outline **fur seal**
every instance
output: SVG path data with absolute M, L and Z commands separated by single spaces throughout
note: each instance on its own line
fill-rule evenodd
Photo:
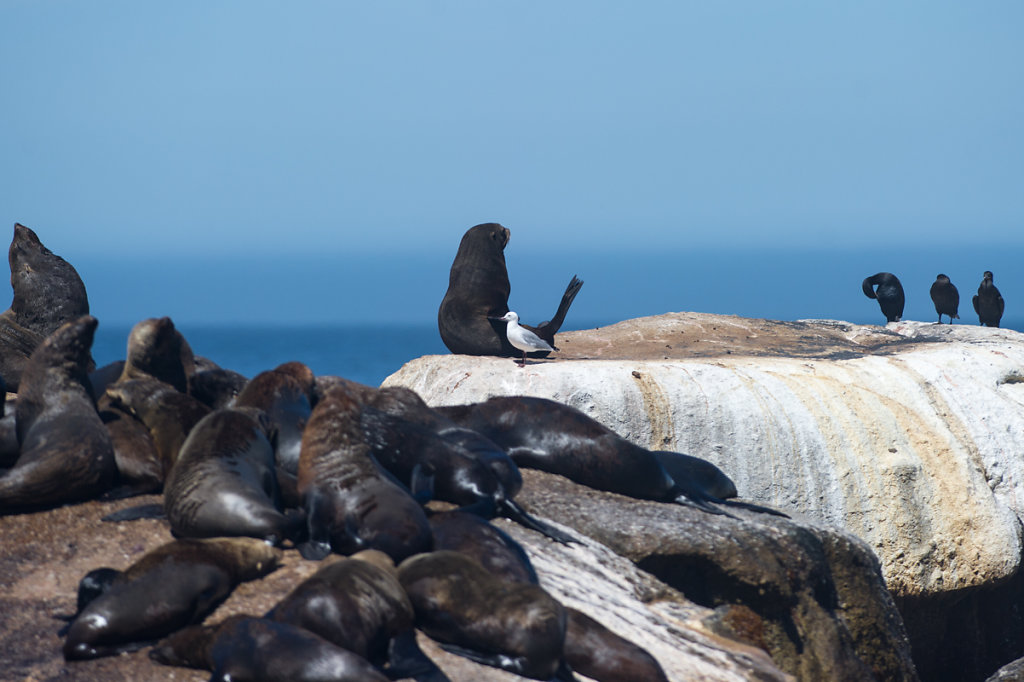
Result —
M 9 391 L 17 392 L 25 363 L 38 345 L 62 324 L 89 314 L 89 306 L 85 286 L 74 267 L 59 256 L 55 255 L 41 243 L 35 231 L 15 222 L 13 238 L 9 250 L 9 261 L 14 295 L 10 308 L 0 314 L 0 370 Z M 91 356 L 87 364 L 92 367 Z
M 212 409 L 219 409 L 231 406 L 234 400 L 248 382 L 245 376 L 233 370 L 217 367 L 198 369 L 190 381 L 190 394 Z
M 202 619 L 227 597 L 237 584 L 266 575 L 277 567 L 282 552 L 258 540 L 247 538 L 178 539 L 150 551 L 123 572 L 107 572 L 98 577 L 95 570 L 85 577 L 93 584 L 86 588 L 85 603 L 68 628 L 63 650 L 66 660 L 95 658 L 137 649 L 160 637 Z M 80 586 L 79 597 L 81 603 L 83 591 Z
M 405 488 L 382 470 L 371 455 L 360 422 L 360 405 L 344 391 L 333 391 L 317 404 L 304 431 L 298 473 L 298 491 L 302 498 L 307 517 L 309 540 L 298 546 L 304 558 L 320 559 L 332 551 L 347 555 L 363 549 L 380 549 L 396 562 L 418 552 L 429 551 L 432 541 L 429 523 L 422 508 Z
M 16 432 L 20 453 L 15 465 L 0 478 L 0 513 L 43 508 L 90 499 L 105 491 L 113 484 L 116 468 L 111 441 L 93 402 L 87 373 L 90 360 L 90 350 L 97 322 L 92 316 L 84 316 L 57 328 L 33 353 L 25 367 L 16 406 Z
M 191 396 L 181 392 L 169 384 L 154 378 L 127 379 L 120 380 L 107 389 L 106 394 L 112 405 L 131 415 L 145 426 L 154 444 L 160 464 L 161 483 L 170 472 L 188 435 L 196 424 L 212 410 Z M 118 461 L 119 468 L 123 466 L 124 455 Z
M 492 574 L 505 580 L 524 583 L 539 584 L 538 577 L 524 549 L 506 533 L 477 515 L 456 510 L 432 514 L 429 519 L 433 533 L 435 550 L 457 551 L 473 558 Z
M 263 617 L 301 627 L 366 659 L 382 669 L 390 660 L 388 675 L 393 679 L 436 671 L 436 667 L 419 649 L 415 642 L 412 605 L 398 580 L 395 564 L 385 553 L 375 550 L 366 550 L 327 565 L 299 585 Z M 396 656 L 397 647 L 390 646 L 397 636 L 404 638 L 403 659 Z M 416 656 L 408 657 L 414 651 Z
M 92 389 L 92 394 L 95 402 L 99 403 L 108 386 L 116 382 L 120 377 L 126 364 L 124 360 L 116 360 L 90 372 L 89 377 Z
M 12 400 L 0 400 L 0 439 L 0 476 L 4 475 L 3 470 L 12 467 L 18 459 L 20 452 L 20 447 L 17 438 L 15 416 L 16 396 Z M 0 377 L 0 389 L 4 388 L 2 375 Z
M 126 360 L 119 381 L 142 378 L 155 378 L 172 386 L 181 393 L 187 393 L 189 389 L 188 380 L 195 372 L 194 353 L 182 334 L 177 330 L 169 317 L 144 319 L 132 327 L 127 343 Z
M 588 487 L 641 499 L 679 503 L 717 514 L 730 515 L 710 503 L 724 504 L 784 516 L 781 512 L 756 505 L 718 498 L 691 479 L 674 480 L 652 452 L 623 438 L 610 429 L 576 409 L 555 401 L 534 397 L 493 397 L 481 403 L 436 408 L 441 414 L 466 427 L 478 431 L 502 447 L 518 465 L 538 469 L 563 476 Z
M 423 468 L 432 475 L 433 497 L 458 505 L 488 518 L 502 515 L 560 542 L 572 542 L 573 538 L 528 514 L 511 498 L 523 484 L 515 462 L 494 444 L 484 445 L 485 437 L 478 435 L 472 451 L 462 447 L 461 442 L 468 442 L 464 429 L 459 440 L 446 438 L 438 433 L 449 420 L 437 417 L 415 392 L 403 387 L 386 387 L 379 390 L 362 412 L 361 423 L 376 460 L 411 490 L 419 488 L 418 474 Z
M 863 280 L 862 289 L 865 295 L 869 298 L 877 299 L 883 314 L 888 322 L 900 321 L 904 310 L 905 301 L 904 290 L 898 278 L 891 273 L 881 272 Z
M 366 550 L 326 565 L 296 587 L 266 614 L 266 618 L 302 627 L 379 665 L 386 661 L 388 645 L 393 636 L 412 627 L 413 621 L 412 607 L 404 590 L 398 582 L 394 562 L 385 554 L 377 550 Z
M 677 484 L 688 482 L 712 497 L 724 500 L 736 497 L 738 493 L 734 482 L 720 469 L 712 463 L 694 456 L 671 451 L 652 451 L 652 453 Z
M 417 627 L 448 650 L 478 662 L 534 679 L 574 679 L 562 658 L 568 616 L 562 605 L 537 585 L 499 580 L 472 558 L 461 553 L 441 550 L 413 556 L 399 564 L 398 576 L 414 608 Z
M 505 495 L 510 499 L 522 488 L 522 478 L 517 466 L 504 450 L 477 431 L 459 425 L 436 410 L 429 407 L 415 391 L 401 386 L 390 386 L 376 390 L 366 403 L 370 406 L 388 415 L 425 428 L 462 454 L 487 466 L 497 478 Z M 471 503 L 466 499 L 453 499 L 441 498 L 454 503 Z M 477 483 L 478 488 L 487 484 Z
M 938 315 L 938 323 L 941 323 L 941 317 L 945 314 L 950 318 L 948 323 L 952 324 L 952 319 L 955 318 L 959 319 L 958 311 L 959 299 L 959 294 L 957 288 L 951 282 L 948 276 L 944 274 L 938 274 L 935 281 L 931 286 L 930 291 L 930 295 Z
M 668 682 L 660 665 L 648 651 L 615 633 L 596 620 L 575 609 L 566 607 L 568 619 L 563 653 L 566 661 L 573 670 L 601 682 L 633 682 L 637 680 L 656 682 Z M 493 575 L 505 581 L 534 584 L 539 584 L 536 573 L 526 553 L 518 543 L 505 533 L 488 522 L 473 515 L 457 511 L 435 514 L 430 518 L 435 540 L 435 550 L 450 550 L 459 552 L 474 559 Z
M 972 300 L 975 311 L 978 315 L 980 324 L 984 326 L 999 327 L 1004 308 L 1004 301 L 998 289 L 993 283 L 993 272 L 985 271 L 977 293 Z
M 563 654 L 571 669 L 599 682 L 634 682 L 640 680 L 647 682 L 669 682 L 666 674 L 656 659 L 645 649 L 612 631 L 598 621 L 577 609 L 567 608 L 568 621 Z
M 202 418 L 190 432 L 166 481 L 164 492 L 164 507 L 173 532 L 180 537 L 248 536 L 274 543 L 295 538 L 300 529 L 300 520 L 288 517 L 279 510 L 279 497 L 274 470 L 273 451 L 266 434 L 267 425 L 261 422 L 262 413 L 230 408 L 215 411 Z
M 167 474 L 164 463 L 148 428 L 128 412 L 101 398 L 102 403 L 99 409 L 99 415 L 108 432 L 113 448 L 117 472 L 116 488 L 108 493 L 108 497 L 118 498 L 141 494 L 160 492 Z
M 187 628 L 162 641 L 149 654 L 151 659 L 163 664 L 210 670 L 214 681 L 280 682 L 388 682 L 389 678 L 364 659 L 302 628 L 286 623 L 243 615 L 234 615 L 213 626 L 195 626 Z
M 519 353 L 509 342 L 506 336 L 504 323 L 489 318 L 499 318 L 509 311 L 508 302 L 510 287 L 503 251 L 509 240 L 510 231 L 498 223 L 485 223 L 470 228 L 463 236 L 450 271 L 449 286 L 439 308 L 438 325 L 442 340 L 452 353 L 475 355 L 492 355 L 517 357 Z M 554 338 L 583 282 L 574 276 L 564 294 L 554 317 L 536 327 L 524 326 L 554 347 Z M 545 357 L 548 350 L 530 356 Z
M 235 407 L 252 407 L 264 411 L 275 428 L 274 448 L 277 465 L 294 478 L 297 474 L 303 430 L 312 412 L 315 377 L 309 367 L 299 362 L 287 362 L 272 370 L 262 372 L 249 381 L 234 401 Z

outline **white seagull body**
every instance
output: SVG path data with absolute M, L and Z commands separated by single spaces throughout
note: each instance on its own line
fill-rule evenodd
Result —
M 552 351 L 556 349 L 531 331 L 518 325 L 519 317 L 517 313 L 510 311 L 499 319 L 507 322 L 506 335 L 511 345 L 517 349 L 523 351 L 523 358 L 519 366 L 524 367 L 527 353 L 538 351 Z

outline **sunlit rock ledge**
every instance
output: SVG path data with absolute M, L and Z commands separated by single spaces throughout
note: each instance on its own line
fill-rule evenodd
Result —
M 559 352 L 519 369 L 513 359 L 451 355 L 423 357 L 408 363 L 383 383 L 412 387 L 431 405 L 467 403 L 498 395 L 527 395 L 551 398 L 577 407 L 629 439 L 650 448 L 681 451 L 711 460 L 733 478 L 743 498 L 764 502 L 841 527 L 864 539 L 878 555 L 889 589 L 899 597 L 919 597 L 998 583 L 1016 574 L 1021 558 L 1021 516 L 1024 498 L 1024 334 L 1009 330 L 906 321 L 882 327 L 825 320 L 786 322 L 692 313 L 674 313 L 625 321 L 609 327 L 558 334 Z

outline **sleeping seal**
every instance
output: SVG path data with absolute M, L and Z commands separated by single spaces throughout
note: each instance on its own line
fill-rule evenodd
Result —
M 700 484 L 698 478 L 672 478 L 654 453 L 623 438 L 607 427 L 574 408 L 552 400 L 521 396 L 505 396 L 467 405 L 439 407 L 435 409 L 458 424 L 479 432 L 503 448 L 518 465 L 538 469 L 563 476 L 588 487 L 642 499 L 683 504 L 711 513 L 730 516 L 710 503 L 717 503 L 783 516 L 781 512 L 757 505 L 718 498 Z
M 347 649 L 382 668 L 391 660 L 388 675 L 393 679 L 431 671 L 437 676 L 436 665 L 419 650 L 413 629 L 413 611 L 407 595 L 398 580 L 394 563 L 385 553 L 375 550 L 366 550 L 354 554 L 351 558 L 334 562 L 322 568 L 295 588 L 263 617 L 304 628 L 343 648 Z M 392 646 L 394 638 L 403 638 L 403 647 Z
M 308 630 L 285 623 L 244 615 L 234 615 L 216 625 L 189 627 L 160 642 L 149 654 L 151 659 L 163 664 L 210 670 L 213 674 L 211 680 L 223 682 L 241 681 L 252 682 L 389 682 L 389 678 L 356 654 L 329 642 Z
M 574 680 L 562 657 L 568 617 L 562 605 L 537 585 L 504 581 L 495 577 L 476 561 L 459 552 L 435 551 L 410 557 L 399 565 L 398 576 L 414 608 L 417 627 L 448 650 L 478 662 L 534 679 L 545 680 Z
M 566 661 L 573 670 L 600 682 L 633 682 L 639 680 L 654 682 L 667 682 L 667 678 L 659 663 L 648 651 L 615 633 L 596 620 L 575 609 L 566 607 L 568 619 L 563 653 Z M 526 553 L 520 545 L 508 535 L 488 522 L 473 515 L 453 511 L 433 515 L 430 520 L 434 533 L 435 549 L 457 551 L 474 559 L 495 577 L 511 582 L 539 584 L 536 573 Z
M 282 552 L 261 541 L 249 538 L 213 538 L 200 540 L 190 539 L 170 542 L 147 553 L 123 572 L 101 569 L 104 573 L 91 572 L 84 580 L 94 581 L 99 574 L 100 584 L 85 591 L 79 590 L 80 611 L 69 626 L 63 648 L 66 660 L 95 658 L 137 649 L 184 626 L 200 621 L 228 596 L 237 584 L 266 575 L 277 567 Z

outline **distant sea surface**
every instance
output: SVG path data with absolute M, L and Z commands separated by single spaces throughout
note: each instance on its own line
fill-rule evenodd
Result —
M 435 325 L 409 326 L 358 325 L 348 326 L 293 326 L 285 327 L 239 326 L 225 327 L 176 325 L 197 355 L 205 357 L 225 368 L 234 370 L 250 378 L 261 372 L 288 361 L 300 361 L 309 366 L 315 374 L 337 375 L 366 384 L 376 386 L 405 363 L 422 355 L 447 353 Z M 98 366 L 124 358 L 130 326 L 105 326 L 101 323 L 97 330 L 93 347 L 93 356 Z
M 445 354 L 449 352 L 442 342 L 435 324 L 404 326 L 382 325 L 292 326 L 178 326 L 196 354 L 208 358 L 223 367 L 237 371 L 249 378 L 285 362 L 296 360 L 307 364 L 316 374 L 336 375 L 377 387 L 386 377 L 400 369 L 405 363 L 424 355 Z M 101 324 L 97 330 L 92 355 L 99 366 L 124 358 L 130 325 L 106 325 Z M 1005 320 L 1002 327 L 1024 332 L 1024 319 Z M 571 326 L 576 329 L 590 329 L 600 324 Z M 857 320 L 861 324 L 878 322 L 874 320 Z

